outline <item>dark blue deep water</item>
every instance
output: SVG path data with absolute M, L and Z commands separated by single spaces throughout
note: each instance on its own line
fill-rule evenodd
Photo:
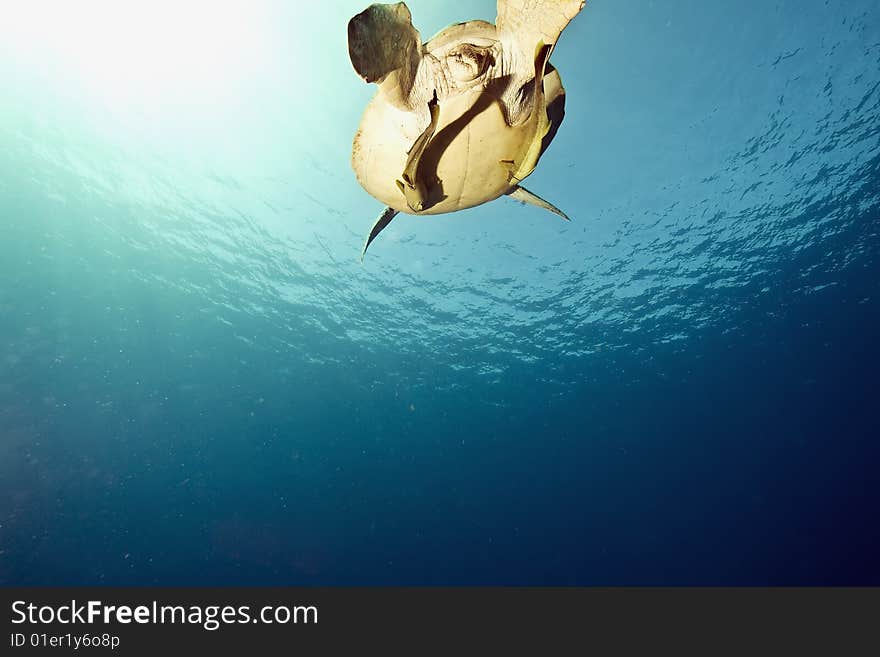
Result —
M 367 3 L 346 0 L 321 9 L 293 3 L 107 3 L 38 2 L 13 10 L 0 35 L 0 584 L 880 584 L 880 394 L 880 9 L 875 0 L 758 2 L 595 0 L 570 24 L 552 57 L 568 90 L 565 122 L 527 186 L 567 211 L 572 224 L 506 199 L 442 218 L 398 217 L 359 263 L 362 241 L 382 206 L 359 187 L 349 165 L 351 139 L 374 88 L 360 81 L 347 58 L 345 23 Z M 495 3 L 408 1 L 423 38 L 454 22 L 495 16 Z

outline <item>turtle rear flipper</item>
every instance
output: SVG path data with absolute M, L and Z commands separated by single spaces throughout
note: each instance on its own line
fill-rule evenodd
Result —
M 390 207 L 386 207 L 382 213 L 377 219 L 372 228 L 365 242 L 361 256 L 361 262 L 363 262 L 366 251 L 369 246 L 384 228 L 386 228 L 398 213 L 398 211 Z
M 567 221 L 571 221 L 569 217 L 561 210 L 551 203 L 522 187 L 516 184 L 511 190 L 506 193 L 510 197 L 522 202 L 544 209 L 557 215 Z

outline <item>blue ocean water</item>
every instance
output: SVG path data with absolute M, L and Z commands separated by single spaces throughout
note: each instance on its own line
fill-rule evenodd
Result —
M 880 357 L 880 11 L 874 0 L 761 2 L 593 0 L 566 30 L 552 57 L 567 89 L 566 120 L 527 186 L 568 212 L 572 224 L 507 199 L 444 217 L 395 219 L 360 264 L 360 246 L 382 206 L 359 187 L 349 164 L 351 140 L 374 88 L 360 81 L 347 58 L 346 23 L 367 3 L 342 0 L 327 10 L 300 3 L 115 2 L 46 3 L 14 4 L 0 32 L 0 584 L 347 584 L 880 584 L 878 368 Z M 424 39 L 451 23 L 495 16 L 495 3 L 408 0 Z

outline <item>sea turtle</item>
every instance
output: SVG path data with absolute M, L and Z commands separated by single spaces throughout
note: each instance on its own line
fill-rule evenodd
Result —
M 519 185 L 531 173 L 559 127 L 564 114 L 564 91 L 559 74 L 548 59 L 563 29 L 585 5 L 584 0 L 497 0 L 496 24 L 475 20 L 451 25 L 423 45 L 405 3 L 371 5 L 348 22 L 349 56 L 356 72 L 368 83 L 376 83 L 380 89 L 365 110 L 353 143 L 352 166 L 361 185 L 369 194 L 387 205 L 370 232 L 361 254 L 399 212 L 420 215 L 447 213 L 476 206 L 506 194 L 568 218 L 562 211 Z

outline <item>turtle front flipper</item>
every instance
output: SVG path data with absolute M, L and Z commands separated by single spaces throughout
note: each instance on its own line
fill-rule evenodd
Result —
M 528 119 L 532 106 L 527 89 L 532 77 L 535 43 L 542 43 L 555 45 L 564 29 L 585 5 L 584 0 L 497 0 L 496 29 L 505 57 L 505 70 L 510 71 L 511 79 L 504 89 L 502 99 L 508 125 L 517 126 Z
M 405 198 L 409 208 L 415 212 L 420 212 L 428 206 L 428 197 L 429 191 L 424 180 L 419 178 L 418 166 L 424 152 L 434 135 L 439 121 L 439 104 L 435 90 L 432 100 L 428 104 L 430 116 L 430 122 L 427 128 L 417 138 L 408 152 L 408 158 L 400 180 L 395 181 L 398 187 Z
M 411 23 L 411 13 L 404 2 L 393 4 L 373 4 L 350 20 L 348 24 L 348 45 L 351 62 L 356 71 L 366 82 L 378 84 L 380 91 L 389 103 L 402 110 L 409 111 L 425 99 L 419 96 L 420 86 L 416 82 L 424 62 L 420 34 Z
M 496 25 L 500 38 L 510 47 L 514 47 L 515 62 L 514 66 L 522 69 L 524 73 L 529 74 L 530 61 L 535 43 L 540 42 L 555 44 L 562 32 L 569 23 L 585 6 L 585 0 L 497 0 L 497 10 Z

